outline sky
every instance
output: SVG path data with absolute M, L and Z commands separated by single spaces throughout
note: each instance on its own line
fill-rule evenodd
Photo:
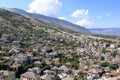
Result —
M 28 12 L 33 13 L 43 14 L 44 15 L 54 17 L 61 19 L 66 20 L 75 24 L 86 27 L 87 28 L 120 28 L 120 10 L 119 6 L 120 4 L 120 0 L 0 0 L 0 7 L 17 8 L 22 9 Z

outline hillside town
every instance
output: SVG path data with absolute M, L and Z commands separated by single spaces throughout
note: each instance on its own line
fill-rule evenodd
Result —
M 106 39 L 98 37 L 91 36 L 87 34 L 71 33 L 63 31 L 57 31 L 52 29 L 48 29 L 35 27 L 34 31 L 33 31 L 32 35 L 29 36 L 29 38 L 23 35 L 21 36 L 22 33 L 18 33 L 21 35 L 16 35 L 13 33 L 2 33 L 0 36 L 0 80 L 120 80 L 120 40 L 116 38 L 117 39 Z M 38 30 L 42 31 L 40 32 L 36 31 Z

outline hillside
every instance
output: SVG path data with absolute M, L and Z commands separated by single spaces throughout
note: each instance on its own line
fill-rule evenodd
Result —
M 30 75 L 26 77 L 31 80 L 31 76 L 34 80 L 51 80 L 51 79 L 58 80 L 85 80 L 89 79 L 89 74 L 92 74 L 94 78 L 96 76 L 93 74 L 98 74 L 98 76 L 96 79 L 102 78 L 103 77 L 99 74 L 106 73 L 110 74 L 109 78 L 114 78 L 110 75 L 114 76 L 114 74 L 110 73 L 118 69 L 119 63 L 115 63 L 114 60 L 119 61 L 120 49 L 120 38 L 114 37 L 110 37 L 95 35 L 86 34 L 75 32 L 69 29 L 65 28 L 58 27 L 40 20 L 31 17 L 26 15 L 22 15 L 2 9 L 0 9 L 0 71 L 3 77 L 4 75 L 3 73 L 7 71 L 7 72 L 11 71 L 15 77 L 11 77 L 3 80 L 25 80 L 27 78 L 22 76 L 26 76 L 27 75 L 25 74 Z M 37 79 L 34 79 L 34 77 L 37 77 Z
M 13 12 L 7 11 L 9 10 L 0 9 L 0 34 L 5 33 L 13 33 L 17 35 L 18 34 L 25 35 L 23 36 L 28 36 L 28 35 L 30 36 L 31 34 L 31 37 L 35 26 L 36 28 L 37 26 L 37 30 L 44 28 L 44 29 L 47 28 L 45 29 L 50 29 L 58 31 L 63 31 L 74 32 L 70 30 L 65 28 L 64 29 L 62 28 L 57 27 L 43 21 L 38 20 L 28 16 L 24 15 L 24 16 Z
M 120 28 L 107 28 L 103 29 L 105 28 L 99 29 L 95 28 L 97 29 L 89 29 L 92 33 L 97 34 L 109 35 L 114 36 L 120 36 Z
M 29 13 L 23 10 L 15 8 L 9 9 L 11 8 L 4 8 L 7 10 L 15 12 L 21 14 L 27 15 L 40 20 L 50 24 L 51 25 L 56 26 L 61 28 L 65 28 L 75 31 L 84 33 L 84 32 L 89 33 L 91 32 L 87 29 L 81 26 L 77 25 L 74 24 L 64 20 L 62 20 L 55 18 L 42 15 L 41 14 Z

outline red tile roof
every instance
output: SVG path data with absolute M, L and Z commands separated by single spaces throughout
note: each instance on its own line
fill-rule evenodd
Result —
M 13 34 L 3 34 L 3 36 L 13 36 Z

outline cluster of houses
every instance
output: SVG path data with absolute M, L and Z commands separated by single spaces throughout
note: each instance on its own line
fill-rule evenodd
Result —
M 17 71 L 23 64 L 28 63 L 28 64 L 31 63 L 35 66 L 29 67 L 28 67 L 26 71 L 20 74 L 19 80 L 54 80 L 57 78 L 59 78 L 61 80 L 80 80 L 84 79 L 89 80 L 119 80 L 120 78 L 120 42 L 102 40 L 100 39 L 96 39 L 88 37 L 88 35 L 82 34 L 77 35 L 68 33 L 66 32 L 59 32 L 55 34 L 54 31 L 50 30 L 47 30 L 45 31 L 49 33 L 49 37 L 45 40 L 43 41 L 44 43 L 42 44 L 38 42 L 31 42 L 31 44 L 33 44 L 26 48 L 21 48 L 21 41 L 15 41 L 14 36 L 13 34 L 4 34 L 1 36 L 1 40 L 0 42 L 4 44 L 1 44 L 0 54 L 3 53 L 7 52 L 8 53 L 12 53 L 12 55 L 8 56 L 3 56 L 2 60 L 0 60 L 1 63 L 8 66 L 12 70 L 1 70 L 0 68 L 0 80 L 5 80 L 9 79 L 14 80 L 16 79 L 16 75 L 15 71 Z M 63 55 L 69 59 L 73 60 L 73 55 L 79 56 L 78 57 L 79 59 L 77 63 L 78 67 L 77 69 L 74 68 L 72 62 L 69 61 L 64 63 L 64 62 L 61 61 L 61 55 Z M 114 70 L 111 69 L 107 66 L 101 66 L 100 64 L 105 62 L 110 62 L 108 63 L 113 64 L 116 66 Z M 60 49 L 57 51 L 53 49 L 59 44 L 54 43 L 58 41 L 61 42 Z M 50 66 L 47 68 L 43 69 L 43 67 L 42 67 L 44 64 Z M 66 45 L 64 45 L 63 41 L 67 43 L 67 47 Z M 48 46 L 52 44 L 54 46 L 50 47 L 52 46 Z M 71 45 L 74 44 L 74 47 Z M 114 55 L 111 54 L 114 53 Z

